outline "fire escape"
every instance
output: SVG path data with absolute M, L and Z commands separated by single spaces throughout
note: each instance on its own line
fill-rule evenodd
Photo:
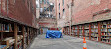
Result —
M 45 8 L 40 8 L 40 17 L 45 17 L 54 18 L 54 15 L 52 14 L 54 6 L 54 4 L 52 3 L 47 2 L 47 5 L 49 5 Z

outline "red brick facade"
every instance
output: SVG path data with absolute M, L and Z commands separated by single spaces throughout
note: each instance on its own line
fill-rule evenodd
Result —
M 58 22 L 57 20 L 58 24 L 57 22 L 59 28 L 60 27 L 68 26 L 70 21 L 68 20 L 70 20 L 69 15 L 70 17 L 69 13 L 70 13 L 68 6 L 69 7 L 70 2 L 72 2 L 73 5 L 71 9 L 72 16 L 71 20 L 72 18 L 72 25 L 79 24 L 87 23 L 92 22 L 98 21 L 111 19 L 111 15 L 110 17 L 111 13 L 110 15 L 111 12 L 109 12 L 111 8 L 111 0 L 64 0 L 64 6 L 61 4 L 63 4 L 63 0 L 57 0 L 57 18 Z M 65 14 L 63 14 L 63 11 L 61 10 L 65 9 Z M 60 15 L 60 19 L 59 17 L 59 13 L 61 13 Z M 60 5 L 60 11 L 59 8 L 59 3 Z
M 85 23 L 85 22 L 89 22 L 89 21 L 99 21 L 99 19 L 104 19 L 106 16 L 104 16 L 102 17 L 102 14 L 105 14 L 105 13 L 102 13 L 102 14 L 97 14 L 97 15 L 101 15 L 101 16 L 94 16 L 95 15 L 95 13 L 99 13 L 103 11 L 106 11 L 106 10 L 111 9 L 111 6 L 110 3 L 111 3 L 111 0 L 74 0 L 74 6 L 75 8 L 74 8 L 75 10 L 73 10 L 74 11 L 72 15 L 73 19 L 72 21 L 74 21 L 73 25 L 75 23 L 75 24 L 78 24 L 78 23 Z M 102 17 L 102 18 L 101 17 Z M 96 20 L 95 20 L 96 19 Z
M 7 17 L 15 20 L 23 23 L 34 27 L 36 25 L 34 25 L 36 18 L 36 2 L 35 1 L 37 0 L 1 0 L 1 11 L 4 17 L 5 15 Z M 7 3 L 8 3 L 8 4 L 7 5 Z M 4 8 L 5 8 L 5 9 L 4 10 Z
M 40 18 L 39 19 L 39 27 L 45 27 L 52 28 L 56 28 L 57 23 L 56 25 L 56 19 L 54 18 L 50 18 L 42 17 Z
M 43 10 L 45 6 L 45 8 L 49 8 L 50 5 L 48 5 L 51 3 L 55 4 L 54 5 L 53 10 L 51 12 L 46 10 L 44 13 L 46 14 L 50 13 L 53 14 L 53 18 L 51 17 L 45 17 L 47 16 L 43 17 L 39 17 L 39 27 L 43 27 L 52 28 L 57 28 L 57 26 L 56 21 L 57 23 L 56 18 L 56 2 L 55 1 L 57 0 L 45 0 L 47 2 L 45 3 L 44 4 L 44 0 L 42 3 L 40 3 L 40 8 L 43 8 Z M 49 4 L 48 3 L 46 3 L 49 2 Z

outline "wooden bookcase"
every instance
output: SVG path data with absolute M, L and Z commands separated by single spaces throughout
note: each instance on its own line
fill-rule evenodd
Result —
M 0 42 L 1 44 L 0 45 L 3 46 L 4 45 L 5 46 L 4 49 L 11 48 L 15 47 L 14 46 L 15 41 L 14 43 L 15 39 L 14 38 L 14 31 L 13 24 L 6 22 L 5 23 L 4 21 L 0 23 Z M 2 49 L 2 48 L 1 47 L 1 49 Z
M 109 36 L 109 42 L 111 45 L 111 21 L 108 21 L 107 27 L 108 33 L 107 35 Z
M 66 28 L 64 27 L 63 33 L 66 35 Z
M 76 36 L 77 38 L 78 34 L 78 28 L 79 27 L 75 26 L 74 31 L 74 36 Z
M 70 27 L 66 27 L 68 28 L 68 32 L 67 30 L 69 36 L 70 34 Z
M 86 39 L 89 39 L 89 24 L 85 24 L 84 26 L 84 30 Z
M 98 41 L 98 23 L 91 23 L 91 40 Z
M 26 49 L 33 41 L 33 40 L 37 35 L 38 33 L 36 28 L 33 28 L 29 26 L 23 25 L 18 23 L 6 21 L 2 21 L 4 22 L 0 22 L 0 47 L 1 45 L 0 49 Z M 1 47 L 2 47 L 3 48 L 1 48 Z
M 79 25 L 79 37 L 82 38 L 83 38 L 83 25 Z
M 74 37 L 78 37 L 82 38 L 83 37 L 87 37 L 85 38 L 93 41 L 96 41 L 104 43 L 111 44 L 111 20 L 106 20 L 108 21 L 101 21 L 89 23 L 84 24 L 80 25 L 82 24 L 77 25 L 73 25 L 72 28 L 72 32 Z M 66 29 L 67 35 L 69 33 L 68 29 L 69 29 L 68 25 Z
M 72 36 L 76 35 L 75 34 L 74 32 L 75 28 L 73 25 L 71 29 L 72 29 Z
M 107 43 L 111 43 L 111 39 L 110 41 L 111 37 L 111 26 L 110 28 L 111 22 L 109 21 L 105 21 L 107 22 L 101 22 L 101 41 Z
M 68 27 L 66 27 L 66 35 L 68 35 Z

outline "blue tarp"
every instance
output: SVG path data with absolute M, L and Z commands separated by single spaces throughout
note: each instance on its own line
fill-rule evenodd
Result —
M 61 38 L 62 36 L 62 32 L 55 30 L 48 30 L 46 33 L 46 38 Z

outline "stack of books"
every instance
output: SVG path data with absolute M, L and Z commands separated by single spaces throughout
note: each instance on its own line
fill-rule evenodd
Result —
M 12 27 L 11 24 L 1 24 L 0 22 L 0 31 L 6 31 L 7 32 L 12 31 Z

